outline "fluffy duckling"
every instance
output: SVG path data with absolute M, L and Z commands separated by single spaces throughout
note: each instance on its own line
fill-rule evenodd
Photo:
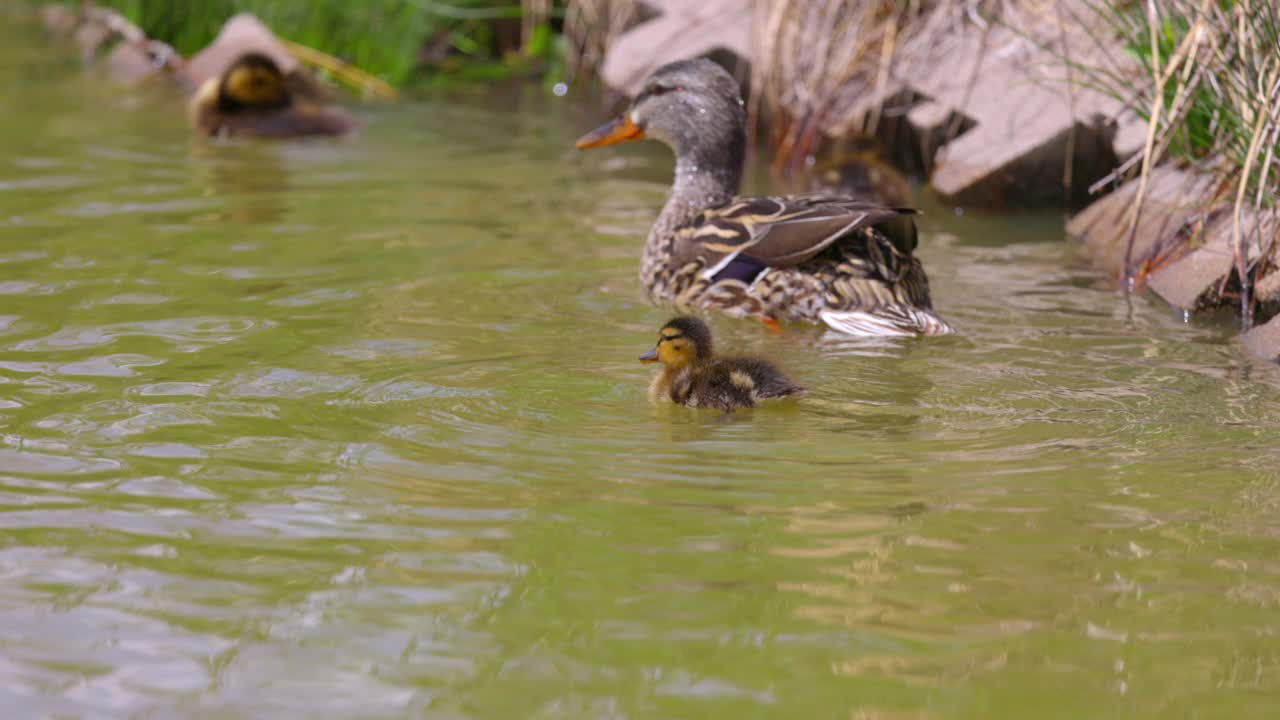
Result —
M 840 153 L 807 177 L 807 191 L 818 193 L 838 193 L 891 207 L 909 206 L 913 198 L 910 184 L 903 175 L 884 160 L 877 148 L 860 147 L 851 152 Z
M 655 376 L 649 390 L 650 398 L 656 402 L 665 397 L 676 403 L 692 407 L 711 407 L 730 412 L 737 408 L 751 408 L 758 400 L 783 397 L 802 393 L 804 389 L 784 375 L 776 366 L 760 358 L 748 357 L 715 357 L 710 329 L 702 320 L 687 316 L 673 318 L 662 327 L 656 348 L 640 357 L 641 362 L 660 362 L 664 366 Z
M 190 121 L 197 133 L 210 136 L 223 135 L 274 138 L 299 137 L 313 135 L 342 135 L 355 129 L 355 122 L 346 111 L 338 107 L 319 105 L 292 92 L 287 78 L 272 59 L 261 53 L 251 52 L 241 56 L 218 77 L 207 80 L 192 97 L 188 109 Z

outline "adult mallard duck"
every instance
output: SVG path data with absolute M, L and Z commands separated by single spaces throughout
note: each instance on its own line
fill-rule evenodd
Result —
M 340 107 L 322 105 L 300 96 L 290 88 L 290 82 L 271 58 L 261 53 L 249 52 L 239 57 L 219 76 L 205 81 L 191 99 L 188 110 L 191 123 L 198 134 L 213 136 L 221 135 L 281 138 L 317 135 L 342 135 L 354 129 L 355 123 L 348 113 Z
M 832 195 L 814 194 L 779 197 L 738 197 L 745 151 L 745 114 L 737 82 L 711 60 L 697 59 L 666 64 L 651 75 L 624 115 L 578 139 L 578 148 L 589 148 L 645 138 L 657 139 L 672 148 L 676 156 L 675 178 L 668 200 L 647 237 L 640 274 L 651 299 L 685 308 L 714 308 L 736 316 L 757 317 L 768 322 L 781 320 L 822 321 L 835 330 L 859 335 L 934 335 L 954 332 L 932 309 L 926 274 L 913 254 L 916 244 L 915 211 Z
M 705 322 L 693 317 L 683 316 L 672 319 L 661 328 L 658 343 L 653 350 L 639 357 L 642 362 L 660 362 L 664 366 L 655 376 L 649 391 L 651 400 L 669 399 L 673 402 L 692 407 L 710 407 L 730 412 L 737 408 L 750 408 L 762 399 L 777 398 L 803 393 L 803 388 L 791 380 L 774 365 L 762 359 L 753 357 L 717 357 L 714 352 L 711 333 Z

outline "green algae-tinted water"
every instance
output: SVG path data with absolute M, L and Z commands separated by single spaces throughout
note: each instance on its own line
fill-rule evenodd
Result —
M 10 30 L 0 52 L 0 658 L 0 703 L 7 717 L 876 718 L 1273 717 L 1280 694 L 1280 393 L 1276 368 L 1246 361 L 1227 329 L 1188 325 L 1154 301 L 1116 296 L 1077 260 L 1055 217 L 983 220 L 932 210 L 921 245 L 938 304 L 965 335 L 925 341 L 857 341 L 797 327 L 776 338 L 751 322 L 717 321 L 723 344 L 773 356 L 813 389 L 804 401 L 729 417 L 647 404 L 647 370 L 636 362 L 668 314 L 643 302 L 635 280 L 640 242 L 663 197 L 671 160 L 658 146 L 575 153 L 572 138 L 601 117 L 529 95 L 499 102 L 422 103 L 364 112 L 369 128 L 353 142 L 203 147 L 189 142 L 177 102 L 160 92 L 112 92 L 63 55 Z

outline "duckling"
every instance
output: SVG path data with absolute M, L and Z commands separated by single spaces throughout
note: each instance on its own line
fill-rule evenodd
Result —
M 815 193 L 837 193 L 890 207 L 901 207 L 909 205 L 912 201 L 911 187 L 906 177 L 884 159 L 880 150 L 865 140 L 859 140 L 852 151 L 839 152 L 806 177 L 807 191 Z
M 293 93 L 286 77 L 271 58 L 261 53 L 251 52 L 240 56 L 220 76 L 207 80 L 195 93 L 188 106 L 189 118 L 196 132 L 203 135 L 223 135 L 279 138 L 315 135 L 341 135 L 355 129 L 355 122 L 345 110 L 339 107 L 318 105 Z
M 702 320 L 689 316 L 680 316 L 669 321 L 661 328 L 658 343 L 653 350 L 639 357 L 642 362 L 660 362 L 664 366 L 655 376 L 649 389 L 649 398 L 655 402 L 667 397 L 673 402 L 691 407 L 713 407 L 728 413 L 737 408 L 751 408 L 760 400 L 800 394 L 805 389 L 786 376 L 774 365 L 762 359 L 753 357 L 718 357 L 714 354 L 710 329 Z

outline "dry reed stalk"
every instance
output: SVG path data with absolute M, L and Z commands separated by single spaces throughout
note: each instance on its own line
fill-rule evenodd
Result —
M 1241 287 L 1241 319 L 1246 330 L 1252 325 L 1253 310 L 1250 298 L 1250 278 L 1245 266 L 1247 261 L 1246 252 L 1243 248 L 1241 224 L 1245 196 L 1248 189 L 1252 166 L 1257 157 L 1261 140 L 1268 129 L 1266 123 L 1270 118 L 1274 124 L 1275 107 L 1274 102 L 1280 85 L 1274 85 L 1269 94 L 1263 93 L 1259 99 L 1261 105 L 1265 108 L 1269 98 L 1272 102 L 1271 112 L 1258 112 L 1239 182 L 1233 210 L 1232 242 L 1234 263 Z M 1275 76 L 1275 58 L 1266 64 L 1268 71 L 1264 73 L 1264 79 Z
M 894 94 L 894 68 L 906 59 L 916 66 L 927 66 L 929 58 L 943 56 L 968 28 L 981 28 L 984 40 L 996 19 L 1006 16 L 1044 15 L 1055 0 L 868 0 L 860 3 L 843 0 L 756 0 L 754 24 L 757 50 L 752 69 L 753 96 L 749 110 L 753 129 L 766 126 L 775 157 L 773 169 L 780 174 L 808 163 L 825 136 L 875 135 L 884 120 L 883 113 L 897 111 L 883 105 Z M 950 136 L 960 131 L 958 116 L 946 131 Z M 969 92 L 976 86 L 977 65 L 968 81 Z
M 523 47 L 528 47 L 533 37 L 535 31 L 538 27 L 547 23 L 551 15 L 552 5 L 552 0 L 521 0 L 521 42 Z
M 398 91 L 388 83 L 338 58 L 313 48 L 276 36 L 283 46 L 300 61 L 312 67 L 321 68 L 330 74 L 334 79 L 360 91 L 364 95 L 391 101 L 398 99 Z
M 1132 253 L 1139 221 L 1145 200 L 1151 173 L 1157 158 L 1157 143 L 1165 106 L 1163 93 L 1153 93 L 1148 129 L 1143 150 L 1139 185 L 1127 223 L 1127 238 L 1123 269 L 1126 277 L 1126 289 L 1133 289 Z M 1164 88 L 1185 57 L 1188 69 L 1191 65 L 1189 49 L 1194 39 L 1198 41 L 1201 33 L 1193 30 L 1184 39 L 1163 73 L 1156 58 L 1152 65 L 1152 73 L 1156 87 Z M 1153 0 L 1148 0 L 1147 4 L 1149 21 L 1151 29 L 1150 38 L 1153 57 L 1157 57 L 1158 43 L 1155 29 L 1158 18 Z M 1183 84 L 1174 103 L 1184 99 L 1188 91 L 1188 86 Z
M 635 22 L 639 13 L 636 0 L 569 0 L 565 11 L 564 32 L 570 48 L 567 59 L 570 79 L 594 72 L 603 62 L 606 53 L 613 40 Z
M 1068 33 L 1060 2 L 1054 2 L 1054 19 L 1058 32 L 1058 40 L 1066 62 L 1066 81 L 1068 108 L 1071 117 L 1076 118 L 1076 90 L 1077 86 L 1074 64 L 1071 59 L 1070 46 L 1068 39 Z M 1075 148 L 1077 139 L 1076 127 L 1074 123 L 1070 128 L 1064 153 L 1063 175 L 1062 180 L 1064 191 L 1064 203 L 1072 196 Z
M 833 120 L 850 112 L 855 101 L 888 85 L 888 66 L 897 50 L 903 16 L 917 6 L 917 0 L 903 4 L 884 0 L 856 3 L 833 0 L 779 0 L 756 2 L 755 23 L 758 53 L 752 68 L 752 106 L 753 127 L 759 127 L 761 118 L 768 118 L 775 152 L 775 171 L 792 168 L 808 158 Z

